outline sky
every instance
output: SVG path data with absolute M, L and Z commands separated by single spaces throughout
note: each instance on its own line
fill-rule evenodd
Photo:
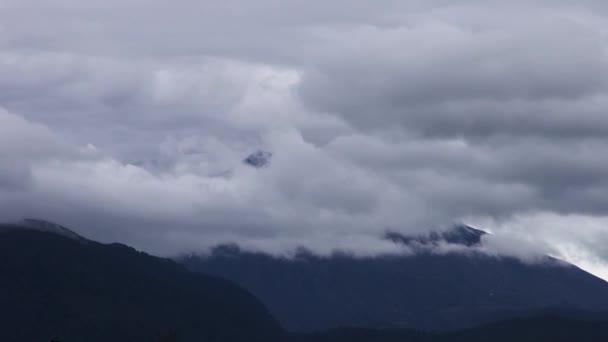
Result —
M 35 217 L 57 222 L 99 241 L 120 241 L 161 256 L 206 249 L 219 243 L 234 242 L 248 248 L 283 254 L 301 245 L 323 255 L 338 249 L 364 255 L 399 252 L 396 246 L 380 238 L 387 231 L 420 234 L 462 222 L 493 232 L 485 241 L 487 248 L 501 255 L 549 254 L 568 260 L 608 280 L 608 114 L 608 8 L 604 1 L 507 1 L 215 0 L 3 0 L 0 4 L 0 219 L 7 221 Z M 256 150 L 273 153 L 269 164 L 258 169 L 242 161 Z

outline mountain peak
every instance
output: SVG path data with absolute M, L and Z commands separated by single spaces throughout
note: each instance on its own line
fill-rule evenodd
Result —
M 395 243 L 410 245 L 414 244 L 423 246 L 436 245 L 440 243 L 444 243 L 460 245 L 467 247 L 480 246 L 482 237 L 487 234 L 487 232 L 462 224 L 458 224 L 447 230 L 443 231 L 433 231 L 426 234 L 410 235 L 406 235 L 396 232 L 388 232 L 385 234 L 385 238 Z
M 0 320 L 7 329 L 0 329 L 0 341 L 85 341 L 89 342 L 164 341 L 161 337 L 177 333 L 180 341 L 266 342 L 281 341 L 282 329 L 259 301 L 249 293 L 230 282 L 216 277 L 192 274 L 179 265 L 169 260 L 141 253 L 125 245 L 103 244 L 88 240 L 76 240 L 69 238 L 58 238 L 54 233 L 75 237 L 75 233 L 60 225 L 41 220 L 28 219 L 15 223 L 0 225 L 0 230 L 9 230 L 0 234 Z M 45 235 L 36 231 L 52 232 Z
M 0 231 L 12 230 L 21 229 L 52 233 L 58 235 L 69 238 L 74 240 L 85 241 L 86 239 L 68 228 L 58 224 L 51 222 L 39 219 L 29 218 L 25 218 L 15 223 L 9 224 L 4 224 L 0 225 Z
M 266 151 L 259 150 L 251 154 L 246 158 L 245 158 L 243 162 L 248 165 L 258 169 L 269 165 L 273 153 Z

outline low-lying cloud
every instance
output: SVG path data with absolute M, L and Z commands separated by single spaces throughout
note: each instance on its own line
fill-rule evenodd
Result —
M 608 74 L 606 28 L 608 15 L 600 1 L 495 2 L 491 1 L 333 1 L 185 1 L 178 4 L 161 1 L 57 1 L 9 0 L 0 5 L 0 177 L 0 218 L 40 217 L 74 227 L 84 235 L 104 241 L 122 241 L 155 253 L 168 254 L 205 249 L 219 243 L 236 242 L 248 248 L 284 252 L 302 246 L 323 254 L 339 249 L 367 255 L 396 252 L 394 244 L 380 239 L 387 230 L 416 234 L 463 221 L 494 232 L 487 245 L 500 253 L 526 255 L 532 250 L 562 257 L 608 278 L 607 261 L 601 242 L 607 239 L 608 164 L 603 156 L 608 147 Z M 257 170 L 242 162 L 255 151 L 272 152 L 271 164 Z

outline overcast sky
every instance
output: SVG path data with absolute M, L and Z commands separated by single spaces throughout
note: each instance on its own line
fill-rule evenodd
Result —
M 4 0 L 0 2 L 0 218 L 8 221 L 30 216 L 55 221 L 100 241 L 121 241 L 160 255 L 203 250 L 214 244 L 233 241 L 250 248 L 282 253 L 301 245 L 323 254 L 339 249 L 369 254 L 395 251 L 395 246 L 378 238 L 386 231 L 419 233 L 463 222 L 494 232 L 487 245 L 498 253 L 552 253 L 608 279 L 608 8 L 604 1 L 450 1 L 182 0 Z M 257 149 L 273 153 L 270 165 L 256 170 L 241 161 Z

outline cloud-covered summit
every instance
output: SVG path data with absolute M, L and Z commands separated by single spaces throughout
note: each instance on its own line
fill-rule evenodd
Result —
M 255 168 L 261 168 L 269 166 L 271 161 L 272 155 L 272 153 L 267 151 L 266 151 L 259 150 L 252 153 L 243 160 L 244 163 L 251 166 Z
M 237 242 L 246 247 L 280 252 L 303 245 L 322 254 L 342 248 L 368 254 L 394 251 L 394 246 L 380 239 L 386 231 L 422 233 L 462 221 L 493 231 L 496 250 L 521 253 L 522 245 L 563 257 L 607 277 L 606 269 L 608 165 L 603 156 L 608 147 L 608 66 L 606 57 L 608 13 L 600 1 L 379 1 L 192 1 L 61 1 L 7 0 L 0 5 L 0 209 L 4 221 L 36 216 L 81 229 L 84 236 L 103 240 L 120 240 L 159 254 L 202 249 L 221 242 Z M 272 165 L 259 172 L 242 161 L 256 149 L 273 152 Z

